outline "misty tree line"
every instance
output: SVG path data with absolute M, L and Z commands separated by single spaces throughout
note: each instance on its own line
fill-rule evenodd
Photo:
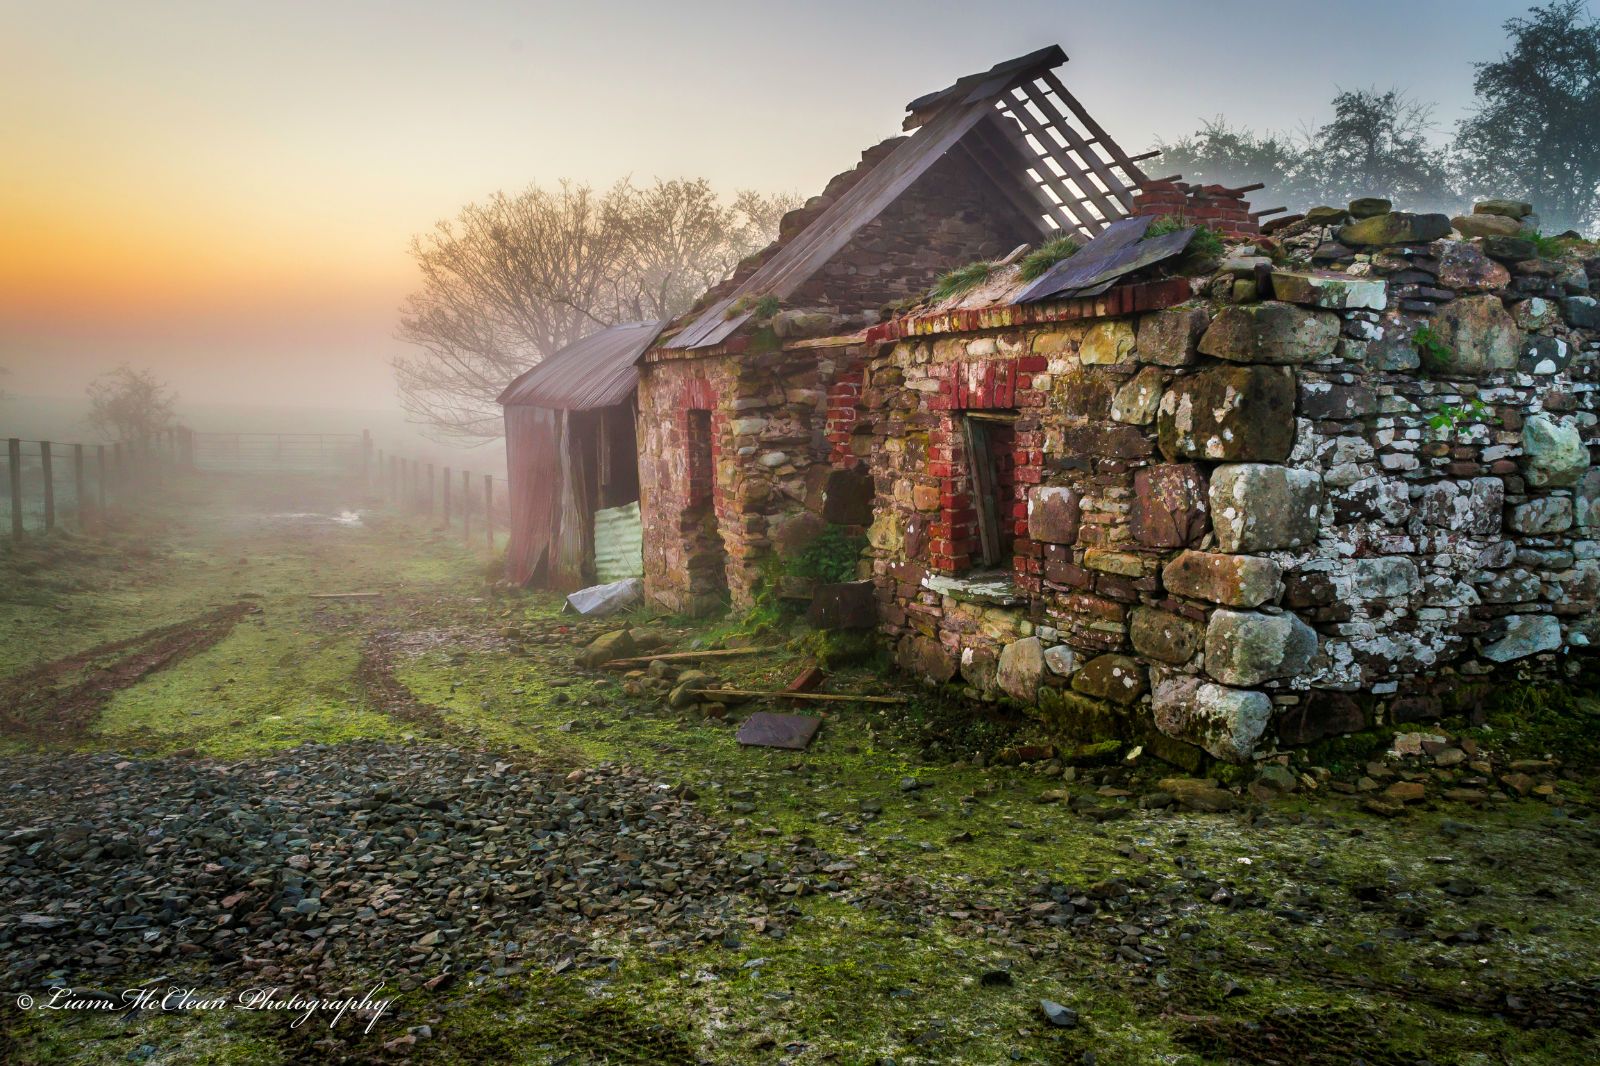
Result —
M 604 193 L 574 182 L 493 196 L 414 240 L 411 250 L 422 284 L 403 306 L 399 335 L 416 349 L 394 363 L 402 406 L 439 436 L 480 443 L 499 438 L 503 425 L 495 397 L 517 374 L 581 337 L 616 322 L 675 318 L 744 259 L 768 244 L 798 197 L 741 191 L 729 202 L 703 180 L 659 181 L 641 188 L 625 180 Z M 1534 202 L 1546 233 L 1600 228 L 1600 25 L 1588 15 L 1583 0 L 1556 0 L 1505 23 L 1508 50 L 1496 61 L 1476 64 L 1474 111 L 1444 144 L 1436 141 L 1431 105 L 1396 90 L 1343 90 L 1332 98 L 1332 120 L 1296 134 L 1259 133 L 1215 119 L 1187 137 L 1160 144 L 1163 171 L 1182 173 L 1187 181 L 1236 187 L 1262 181 L 1274 205 L 1297 210 L 1323 203 L 1339 206 L 1358 196 L 1385 196 L 1401 208 L 1456 211 L 1470 200 L 1495 195 Z
M 1332 98 L 1332 120 L 1294 134 L 1260 133 L 1215 118 L 1187 137 L 1159 144 L 1164 169 L 1183 173 L 1185 180 L 1236 187 L 1262 181 L 1273 204 L 1297 211 L 1320 204 L 1341 206 L 1358 196 L 1387 196 L 1401 209 L 1456 211 L 1470 200 L 1498 196 L 1533 202 L 1545 233 L 1594 232 L 1600 227 L 1600 24 L 1588 16 L 1583 0 L 1558 0 L 1505 23 L 1508 49 L 1498 60 L 1476 64 L 1474 109 L 1445 140 L 1437 140 L 1432 105 L 1394 89 L 1341 91 Z

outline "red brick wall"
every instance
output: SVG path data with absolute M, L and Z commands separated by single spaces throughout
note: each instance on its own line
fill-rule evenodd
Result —
M 1141 187 L 1134 200 L 1134 213 L 1143 216 L 1177 216 L 1198 224 L 1203 224 L 1225 235 L 1247 237 L 1259 234 L 1259 224 L 1249 215 L 1250 203 L 1241 196 L 1227 194 L 1220 186 L 1197 186 L 1176 182 L 1152 182 Z

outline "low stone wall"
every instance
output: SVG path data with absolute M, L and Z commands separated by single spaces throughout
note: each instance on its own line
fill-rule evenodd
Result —
M 867 434 L 877 497 L 871 544 L 883 628 L 905 668 L 1033 705 L 1068 733 L 1141 737 L 1171 758 L 1247 760 L 1264 749 L 1360 728 L 1379 715 L 1394 722 L 1439 715 L 1470 685 L 1507 670 L 1557 671 L 1567 653 L 1592 646 L 1600 581 L 1600 472 L 1589 468 L 1596 437 L 1596 365 L 1600 360 L 1599 262 L 1545 261 L 1523 238 L 1451 239 L 1444 217 L 1377 213 L 1333 231 L 1304 221 L 1254 245 L 1234 247 L 1220 272 L 1192 280 L 1190 302 L 1141 315 L 1048 323 L 1005 305 L 959 319 L 982 328 L 954 330 L 949 313 L 898 322 L 867 362 L 857 434 Z M 979 506 L 963 421 L 1008 419 L 1012 472 L 995 511 L 1012 539 L 1012 554 L 999 572 L 976 573 Z

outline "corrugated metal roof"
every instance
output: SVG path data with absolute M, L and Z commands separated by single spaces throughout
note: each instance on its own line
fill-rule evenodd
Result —
M 961 144 L 1016 205 L 1037 222 L 1041 237 L 1065 230 L 1092 237 L 1131 210 L 1132 187 L 1145 176 L 1050 72 L 1067 57 L 1054 45 L 957 81 L 953 86 L 910 102 L 906 128 L 916 131 L 722 299 L 716 301 L 661 345 L 664 350 L 712 347 L 728 339 L 749 316 L 738 311 L 753 298 L 771 296 L 783 299 L 799 288 L 948 151 Z M 1085 127 L 1085 135 L 1073 128 L 1074 120 Z
M 659 334 L 665 323 L 660 321 L 619 323 L 589 335 L 552 354 L 510 383 L 497 399 L 502 406 L 534 406 L 570 410 L 586 410 L 617 405 L 627 399 L 637 385 L 636 361 Z

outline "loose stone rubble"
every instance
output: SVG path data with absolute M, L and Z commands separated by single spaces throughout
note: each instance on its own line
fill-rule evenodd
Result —
M 404 990 L 443 974 L 474 969 L 510 973 L 531 962 L 560 968 L 588 958 L 597 937 L 625 938 L 667 949 L 723 936 L 730 924 L 760 914 L 768 931 L 781 931 L 783 910 L 796 896 L 833 884 L 822 855 L 791 845 L 765 853 L 739 852 L 729 845 L 729 828 L 698 816 L 690 794 L 618 766 L 547 772 L 450 747 L 365 744 L 309 745 L 263 760 L 227 765 L 181 758 L 131 760 L 111 755 L 14 760 L 7 766 L 8 815 L 0 826 L 0 893 L 13 920 L 0 924 L 0 959 L 12 991 L 37 991 L 43 982 L 158 973 L 154 967 L 201 961 L 213 970 L 309 987 L 367 972 L 383 973 Z

